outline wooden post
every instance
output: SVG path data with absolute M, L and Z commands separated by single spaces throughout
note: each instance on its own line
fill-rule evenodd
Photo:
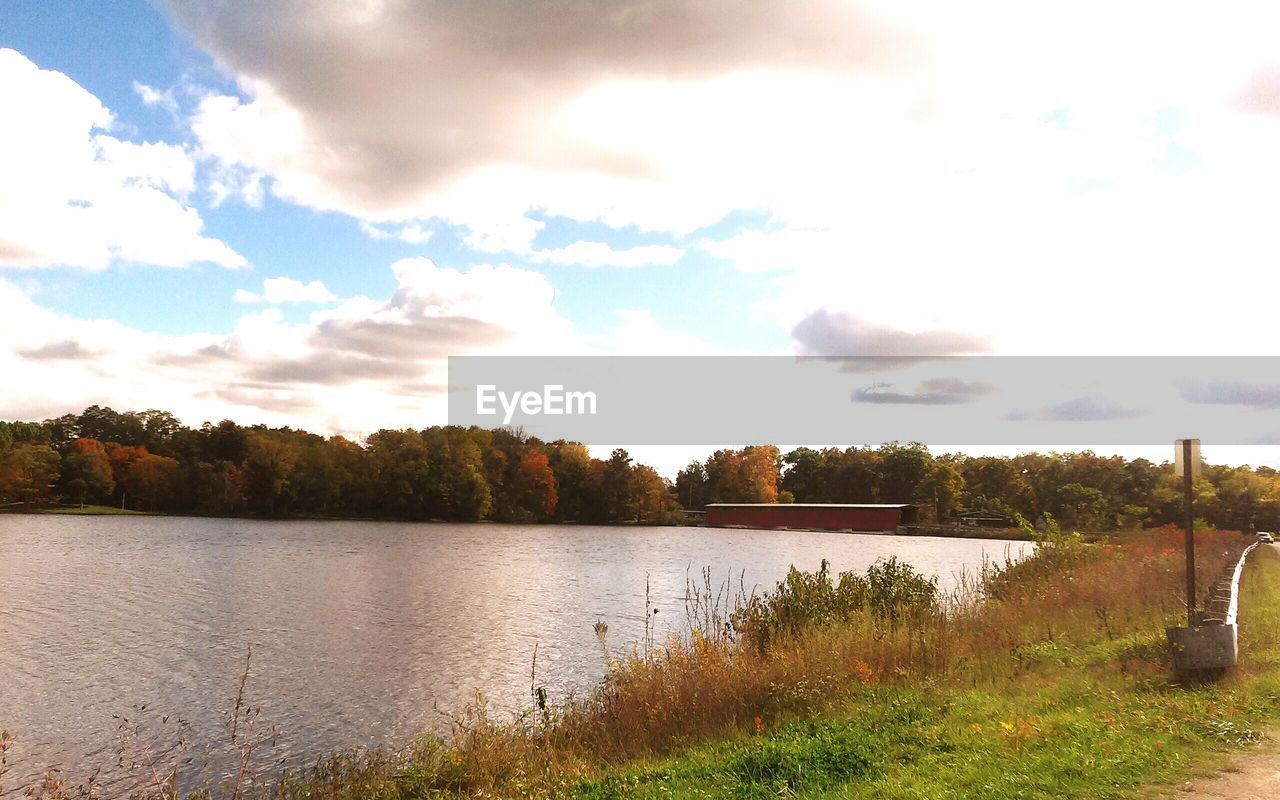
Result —
M 1186 539 L 1185 543 L 1186 561 L 1186 583 L 1188 627 L 1193 627 L 1197 624 L 1196 615 L 1195 556 L 1194 539 L 1193 486 L 1192 440 L 1185 439 L 1182 443 L 1184 505 L 1186 524 Z

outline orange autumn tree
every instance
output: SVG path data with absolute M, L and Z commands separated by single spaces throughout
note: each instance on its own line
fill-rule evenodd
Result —
M 718 450 L 706 462 L 706 476 L 711 502 L 750 503 L 774 503 L 778 501 L 778 483 L 781 464 L 781 454 L 777 447 L 771 445 L 759 446 L 749 446 L 739 450 Z
M 179 462 L 175 459 L 150 453 L 144 445 L 114 447 L 108 453 L 115 482 L 121 493 L 121 507 L 125 508 L 131 498 L 151 509 L 166 502 L 174 490 L 180 467 Z
M 555 474 L 551 468 L 547 454 L 540 449 L 530 448 L 522 454 L 514 476 L 515 507 L 537 521 L 545 521 L 552 518 L 558 500 Z
M 18 445 L 0 455 L 0 504 L 17 501 L 27 504 L 47 503 L 51 496 L 53 487 L 59 476 L 60 465 L 57 452 L 45 444 L 28 443 Z
M 86 497 L 98 500 L 109 498 L 113 494 L 116 485 L 111 462 L 103 445 L 100 441 L 90 438 L 79 438 L 72 441 L 63 459 L 62 478 L 68 490 L 83 508 Z

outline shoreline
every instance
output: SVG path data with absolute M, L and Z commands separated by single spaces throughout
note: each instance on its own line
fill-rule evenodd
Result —
M 339 521 L 426 524 L 476 525 L 564 526 L 623 528 L 673 527 L 712 530 L 747 530 L 910 537 L 915 538 L 950 538 L 1034 542 L 1036 538 L 1016 528 L 996 529 L 961 526 L 903 526 L 896 530 L 855 530 L 791 527 L 755 527 L 739 525 L 707 525 L 700 523 L 679 524 L 632 521 L 606 523 L 567 521 L 518 522 L 486 519 L 459 521 L 440 519 L 408 519 L 397 517 L 368 517 L 297 515 L 279 516 L 185 514 L 161 511 L 145 511 L 87 504 L 83 509 L 75 506 L 61 506 L 26 509 L 14 508 L 0 508 L 0 515 L 65 516 L 142 516 L 201 519 L 223 519 L 268 522 L 332 522 Z M 1084 534 L 1090 541 L 1105 538 L 1108 534 Z

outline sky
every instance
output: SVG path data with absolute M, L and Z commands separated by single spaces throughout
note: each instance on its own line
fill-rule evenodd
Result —
M 792 354 L 1275 355 L 1280 196 L 1280 9 L 1269 3 L 1101 3 L 602 0 L 594 3 L 410 0 L 166 0 L 89 4 L 51 0 L 0 2 L 0 418 L 42 419 L 101 403 L 120 409 L 168 408 L 190 425 L 225 418 L 359 437 L 377 428 L 444 423 L 445 356 L 488 354 Z

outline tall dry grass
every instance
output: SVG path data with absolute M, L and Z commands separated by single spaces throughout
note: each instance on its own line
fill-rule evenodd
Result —
M 1037 554 L 1025 560 L 986 565 L 946 597 L 925 598 L 909 575 L 902 580 L 910 585 L 896 608 L 867 593 L 837 613 L 820 615 L 807 625 L 776 627 L 763 642 L 713 616 L 710 626 L 695 628 L 689 636 L 671 640 L 647 659 L 633 653 L 613 663 L 605 681 L 589 698 L 564 706 L 546 737 L 553 745 L 592 761 L 612 762 L 663 753 L 684 742 L 810 712 L 858 686 L 959 673 L 976 683 L 1006 680 L 1024 647 L 1045 642 L 1072 648 L 1145 630 L 1158 632 L 1184 615 L 1181 533 L 1171 528 L 1130 534 L 1102 546 L 1090 546 L 1068 536 L 1044 543 Z M 1240 554 L 1247 541 L 1234 532 L 1208 532 L 1197 535 L 1200 584 L 1205 590 Z M 838 595 L 851 581 L 848 575 L 829 581 Z M 764 602 L 776 613 L 783 605 L 776 593 Z M 812 580 L 798 588 L 816 595 Z

